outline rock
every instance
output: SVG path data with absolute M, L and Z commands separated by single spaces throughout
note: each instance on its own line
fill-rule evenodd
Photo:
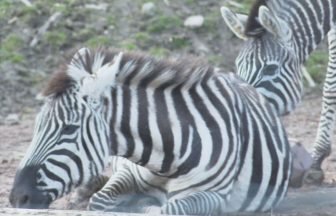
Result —
M 100 4 L 85 4 L 84 8 L 85 6 L 85 8 L 95 10 L 106 11 L 108 7 L 108 4 L 107 3 L 104 3 Z
M 148 3 L 144 3 L 142 6 L 142 10 L 141 10 L 143 14 L 148 15 L 154 15 L 156 7 L 154 3 L 152 2 L 146 2 Z
M 313 158 L 312 157 L 308 152 L 299 142 L 295 142 L 294 145 L 291 146 L 291 150 L 293 158 L 293 166 L 292 173 L 290 181 L 290 186 L 294 187 L 298 187 L 302 186 L 303 180 L 305 174 L 310 168 L 313 162 Z
M 17 114 L 10 114 L 5 118 L 4 123 L 7 125 L 14 125 L 19 124 L 20 120 L 20 116 Z
M 202 26 L 203 26 L 204 21 L 204 17 L 201 15 L 194 15 L 196 16 L 191 16 L 187 18 L 186 19 L 184 22 L 184 26 L 190 28 L 198 28 Z

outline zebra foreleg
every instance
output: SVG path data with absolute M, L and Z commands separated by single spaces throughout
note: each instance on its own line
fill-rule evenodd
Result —
M 334 124 L 336 112 L 336 31 L 335 26 L 328 32 L 329 54 L 329 58 L 328 67 L 327 71 L 326 78 L 323 90 L 323 95 L 322 110 L 316 139 L 313 152 L 313 163 L 310 169 L 306 175 L 304 182 L 308 184 L 320 184 L 324 178 L 324 174 L 321 168 L 322 163 L 326 157 L 330 155 L 334 128 Z
M 122 197 L 128 194 L 133 194 L 135 191 L 134 187 L 135 187 L 134 179 L 129 170 L 125 168 L 114 172 L 112 176 L 108 181 L 103 188 L 94 194 L 91 198 L 89 202 L 88 209 L 90 210 L 105 211 L 114 211 L 123 201 L 125 197 Z
M 165 214 L 182 215 L 207 215 L 220 214 L 222 212 L 226 202 L 222 195 L 216 192 L 208 191 L 201 191 L 203 192 L 198 192 L 190 195 L 186 197 L 179 199 L 175 199 L 170 201 L 166 204 L 161 207 L 161 213 Z
M 71 196 L 70 201 L 67 207 L 67 209 L 85 209 L 85 208 L 88 204 L 89 200 L 93 194 L 102 189 L 106 183 L 109 179 L 109 177 L 108 176 L 100 175 L 101 176 L 94 177 L 86 184 L 76 189 L 75 193 Z
M 139 213 L 144 211 L 145 207 L 150 206 L 155 206 L 160 204 L 154 197 L 145 194 L 139 191 L 135 178 L 133 174 L 130 169 L 124 168 L 116 171 L 102 189 L 93 195 L 90 200 L 88 207 L 89 210 L 105 211 L 126 212 L 135 212 Z

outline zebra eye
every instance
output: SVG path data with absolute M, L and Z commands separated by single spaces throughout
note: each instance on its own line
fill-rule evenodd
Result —
M 65 134 L 70 134 L 68 135 L 75 133 L 78 128 L 80 127 L 76 125 L 67 125 L 63 128 L 62 133 Z
M 266 65 L 263 69 L 261 73 L 262 76 L 273 76 L 277 74 L 279 70 L 279 69 L 278 65 L 274 64 L 269 64 L 271 65 Z

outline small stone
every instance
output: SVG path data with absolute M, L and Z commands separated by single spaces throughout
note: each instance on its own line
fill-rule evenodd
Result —
M 9 162 L 7 159 L 4 159 L 0 162 L 3 164 L 5 164 Z
M 141 10 L 143 14 L 148 15 L 154 15 L 156 7 L 154 3 L 152 2 L 146 2 L 148 3 L 144 3 L 142 7 L 142 10 Z
M 14 125 L 19 124 L 20 120 L 20 116 L 17 114 L 10 114 L 5 118 L 4 123 L 7 125 Z
M 186 19 L 184 22 L 184 26 L 190 28 L 198 28 L 202 26 L 203 26 L 204 21 L 204 17 L 201 15 L 194 15 L 196 16 L 191 16 L 187 18 Z
M 103 3 L 101 4 L 86 4 L 84 7 L 88 9 L 97 10 L 106 11 L 108 7 L 108 4 L 107 3 Z

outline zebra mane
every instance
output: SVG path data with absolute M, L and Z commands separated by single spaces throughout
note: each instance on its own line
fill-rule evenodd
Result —
M 167 59 L 158 59 L 143 53 L 137 52 L 125 52 L 123 55 L 120 65 L 120 69 L 116 77 L 115 83 L 118 84 L 128 85 L 130 81 L 135 82 L 140 81 L 140 84 L 146 85 L 150 83 L 152 85 L 182 85 L 189 86 L 201 81 L 210 77 L 215 73 L 213 67 L 207 64 L 199 58 L 193 57 L 185 57 L 175 61 Z M 68 89 L 75 85 L 76 82 L 74 78 L 70 76 L 66 69 L 56 73 L 51 78 L 45 89 L 42 93 L 43 96 L 58 95 L 63 93 Z M 98 56 L 103 59 L 101 64 L 103 65 L 112 61 L 114 56 L 118 55 L 121 52 L 117 50 L 101 50 L 90 51 L 90 53 L 86 53 L 81 60 L 81 66 L 88 74 L 93 74 L 93 67 Z
M 56 96 L 61 94 L 63 93 L 72 86 L 74 85 L 74 82 L 66 72 L 66 67 L 62 65 L 61 69 L 54 73 L 51 77 L 48 83 L 45 88 L 42 92 L 41 95 L 45 97 L 47 96 L 54 95 Z
M 258 19 L 258 15 L 260 6 L 264 5 L 267 6 L 267 0 L 256 0 L 250 11 L 247 21 L 245 29 L 245 35 L 249 37 L 259 37 L 266 31 L 263 26 L 259 23 Z

